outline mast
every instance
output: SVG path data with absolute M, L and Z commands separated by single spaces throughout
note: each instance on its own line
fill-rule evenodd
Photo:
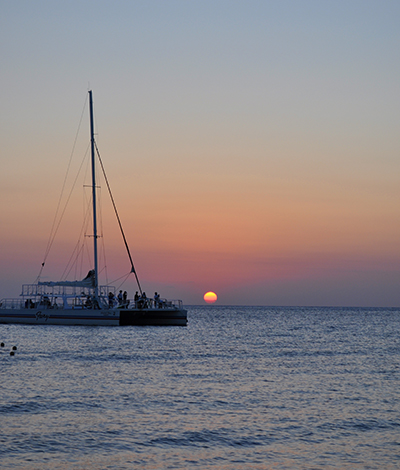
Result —
M 98 299 L 98 268 L 97 237 L 97 220 L 96 197 L 96 187 L 95 164 L 95 152 L 94 129 L 93 108 L 92 91 L 93 90 L 89 90 L 89 100 L 90 122 L 91 149 L 91 156 L 92 178 L 92 190 L 93 224 L 93 238 L 94 260 L 94 268 L 95 272 L 94 281 L 95 284 L 94 289 L 94 293 L 95 299 Z

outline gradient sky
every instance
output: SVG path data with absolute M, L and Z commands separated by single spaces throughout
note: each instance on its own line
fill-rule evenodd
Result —
M 98 143 L 142 285 L 147 292 L 159 291 L 163 297 L 182 298 L 186 304 L 202 304 L 205 291 L 217 292 L 218 304 L 269 305 L 400 306 L 400 49 L 400 2 L 380 0 L 172 1 L 16 1 L 0 0 L 1 75 L 0 270 L 0 298 L 18 296 L 21 284 L 34 282 L 39 271 L 88 89 L 93 89 Z M 81 201 L 76 216 L 69 218 L 46 264 L 45 277 L 55 280 L 63 270 L 69 243 L 77 242 L 73 221 L 82 214 Z M 107 243 L 112 274 L 130 270 L 121 250 L 120 235 L 111 229 Z M 83 150 L 88 141 L 87 111 L 82 120 Z M 124 285 L 131 295 L 135 289 L 133 280 Z

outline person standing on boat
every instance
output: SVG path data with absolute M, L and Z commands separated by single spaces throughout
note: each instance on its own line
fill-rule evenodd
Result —
M 129 303 L 127 300 L 127 291 L 124 291 L 123 296 L 123 305 L 126 309 L 128 307 Z
M 139 302 L 140 302 L 141 305 L 140 308 L 147 308 L 147 297 L 145 292 L 143 292 Z
M 109 303 L 109 308 L 113 308 L 114 306 L 114 294 L 111 292 L 110 291 L 108 295 Z
M 138 308 L 139 295 L 137 290 L 134 297 L 135 307 L 136 308 Z
M 120 290 L 118 295 L 117 297 L 119 306 L 122 306 L 123 300 L 123 295 L 122 290 Z
M 160 299 L 160 295 L 156 292 L 155 291 L 154 298 L 154 304 L 155 308 L 159 308 Z

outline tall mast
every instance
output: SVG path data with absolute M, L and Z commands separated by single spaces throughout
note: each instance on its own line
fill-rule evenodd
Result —
M 94 266 L 95 274 L 94 278 L 95 282 L 94 290 L 95 299 L 98 299 L 98 264 L 97 241 L 97 221 L 96 198 L 96 187 L 95 164 L 95 151 L 94 130 L 93 107 L 92 92 L 90 89 L 89 94 L 90 125 L 91 145 L 91 155 L 92 177 L 92 194 L 93 216 L 93 236 L 94 244 L 93 242 L 94 252 Z

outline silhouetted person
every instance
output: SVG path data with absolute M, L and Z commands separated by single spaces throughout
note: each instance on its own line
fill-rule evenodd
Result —
M 109 308 L 113 308 L 114 306 L 114 294 L 111 292 L 110 291 L 108 295 L 109 303 Z

